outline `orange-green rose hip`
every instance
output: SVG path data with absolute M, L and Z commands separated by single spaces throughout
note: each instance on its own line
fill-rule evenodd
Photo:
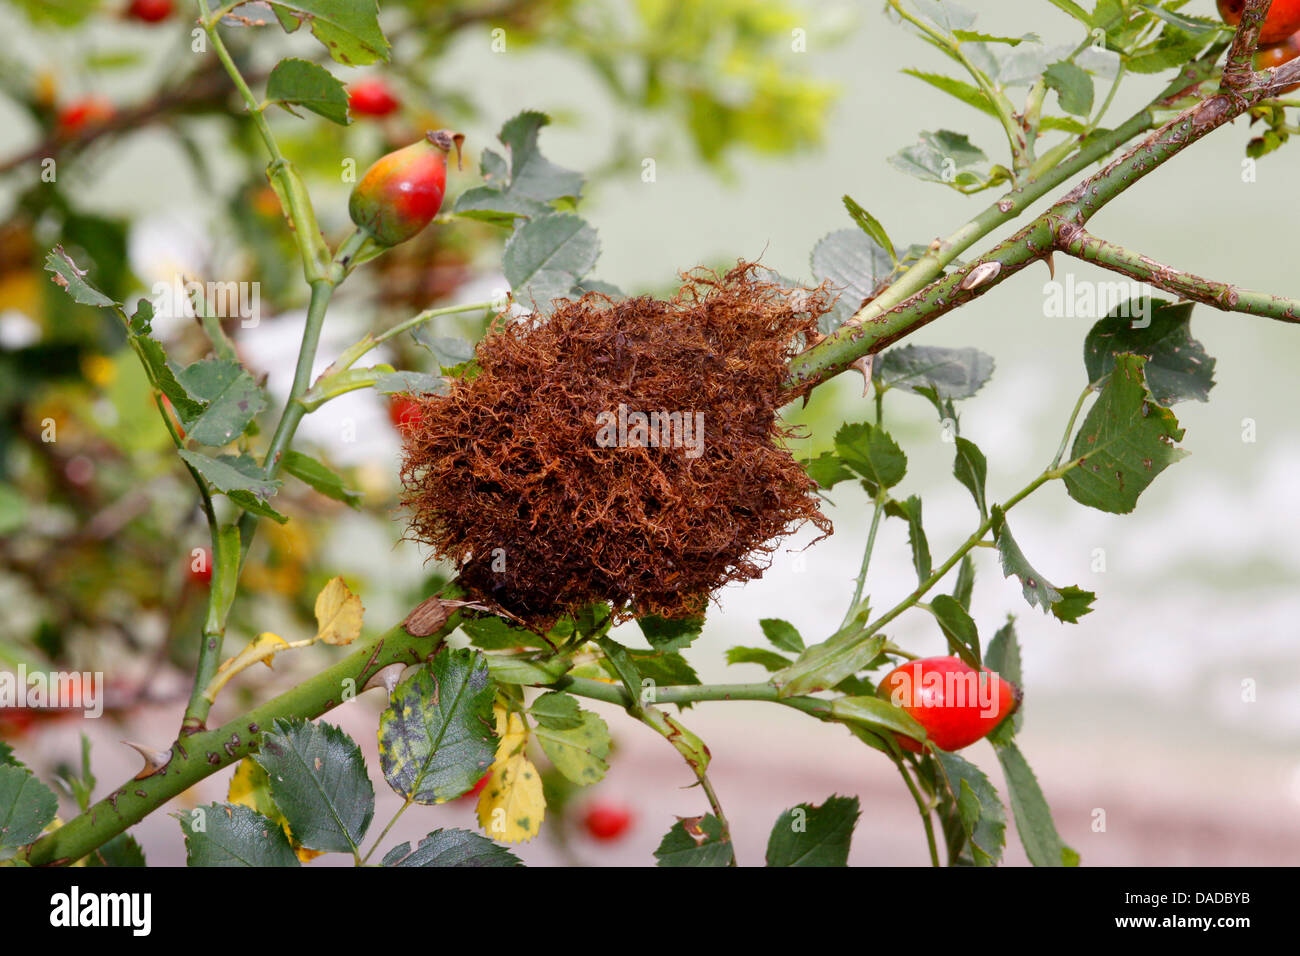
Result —
M 456 149 L 459 163 L 463 135 L 446 130 L 428 133 L 416 143 L 383 156 L 370 167 L 353 189 L 349 202 L 349 212 L 353 222 L 382 245 L 391 246 L 408 240 L 424 229 L 438 213 L 445 193 L 447 156 L 452 148 Z

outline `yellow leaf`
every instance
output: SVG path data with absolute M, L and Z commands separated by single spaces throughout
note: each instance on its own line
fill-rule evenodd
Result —
M 235 656 L 226 660 L 220 665 L 216 674 L 204 691 L 204 695 L 211 703 L 229 680 L 245 669 L 260 661 L 272 668 L 272 659 L 279 651 L 289 648 L 290 644 L 271 632 L 263 632 Z
M 545 811 L 545 801 L 540 773 L 522 752 L 493 765 L 490 778 L 480 795 L 478 806 L 479 823 L 490 837 L 504 843 L 527 842 L 539 834 Z
M 498 702 L 493 704 L 496 724 L 496 732 L 499 742 L 495 757 L 496 763 L 501 763 L 522 750 L 528 739 L 528 729 L 521 715 L 516 712 L 510 712 L 506 706 Z
M 218 674 L 232 668 L 237 673 L 259 661 L 272 669 L 272 659 L 280 650 L 290 647 L 288 643 L 272 632 L 262 632 L 237 655 L 224 661 L 219 667 Z
M 299 846 L 294 839 L 288 823 L 271 798 L 269 787 L 269 779 L 265 771 L 251 757 L 245 757 L 239 763 L 228 790 L 228 802 L 249 807 L 279 825 L 289 839 L 300 861 L 307 862 L 324 853 Z
M 346 645 L 355 640 L 361 633 L 364 609 L 358 596 L 352 594 L 340 576 L 335 576 L 316 597 L 315 614 L 318 626 L 317 640 L 334 645 Z
M 494 714 L 499 742 L 489 779 L 480 795 L 477 808 L 480 824 L 493 839 L 508 843 L 527 842 L 538 834 L 545 811 L 545 801 L 541 779 L 537 770 L 523 753 L 530 733 L 523 717 L 498 700 L 494 705 Z

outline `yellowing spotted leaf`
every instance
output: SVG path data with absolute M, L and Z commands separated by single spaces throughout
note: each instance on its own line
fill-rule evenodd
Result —
M 271 632 L 264 632 L 259 635 L 234 657 L 229 658 L 220 665 L 216 674 L 204 691 L 204 696 L 210 701 L 214 701 L 217 695 L 225 684 L 240 672 L 260 661 L 270 668 L 274 656 L 282 650 L 289 648 L 290 644 Z
M 334 645 L 346 645 L 355 640 L 361 633 L 364 610 L 360 598 L 349 591 L 341 576 L 335 576 L 316 597 L 314 612 L 318 626 L 317 640 Z
M 507 707 L 497 701 L 494 705 L 495 729 L 499 742 L 495 757 L 498 764 L 522 751 L 528 739 L 528 729 L 520 713 L 508 711 Z
M 539 834 L 545 811 L 545 802 L 541 777 L 533 763 L 521 752 L 493 765 L 490 778 L 480 795 L 477 809 L 479 821 L 486 834 L 496 841 L 507 843 L 527 842 Z

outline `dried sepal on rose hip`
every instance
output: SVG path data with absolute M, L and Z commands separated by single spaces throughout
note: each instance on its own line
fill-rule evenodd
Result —
M 878 694 L 903 709 L 925 729 L 929 743 L 945 751 L 959 750 L 984 738 L 1019 707 L 1023 695 L 1018 687 L 987 668 L 978 671 L 956 656 L 943 656 L 909 661 L 888 673 L 878 687 Z M 900 734 L 896 738 L 904 749 L 918 754 L 924 749 L 918 741 Z
M 445 194 L 448 153 L 455 148 L 459 169 L 464 135 L 448 130 L 427 133 L 420 141 L 382 156 L 370 167 L 353 189 L 349 201 L 349 213 L 353 222 L 382 246 L 392 246 L 408 240 L 426 228 L 439 212 Z

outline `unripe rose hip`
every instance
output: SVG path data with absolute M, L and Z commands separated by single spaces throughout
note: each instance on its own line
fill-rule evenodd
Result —
M 878 693 L 904 710 L 924 728 L 930 744 L 947 751 L 959 750 L 983 738 L 1019 707 L 1021 690 L 987 668 L 977 671 L 957 657 L 946 656 L 909 661 L 887 674 L 879 686 Z M 918 753 L 922 751 L 921 744 L 908 737 L 897 735 L 898 742 L 904 749 Z
M 455 146 L 459 158 L 463 135 L 446 130 L 429 133 L 418 142 L 383 156 L 371 166 L 353 189 L 349 202 L 349 213 L 354 223 L 383 245 L 390 246 L 406 241 L 424 229 L 439 212 L 445 191 L 447 153 Z

